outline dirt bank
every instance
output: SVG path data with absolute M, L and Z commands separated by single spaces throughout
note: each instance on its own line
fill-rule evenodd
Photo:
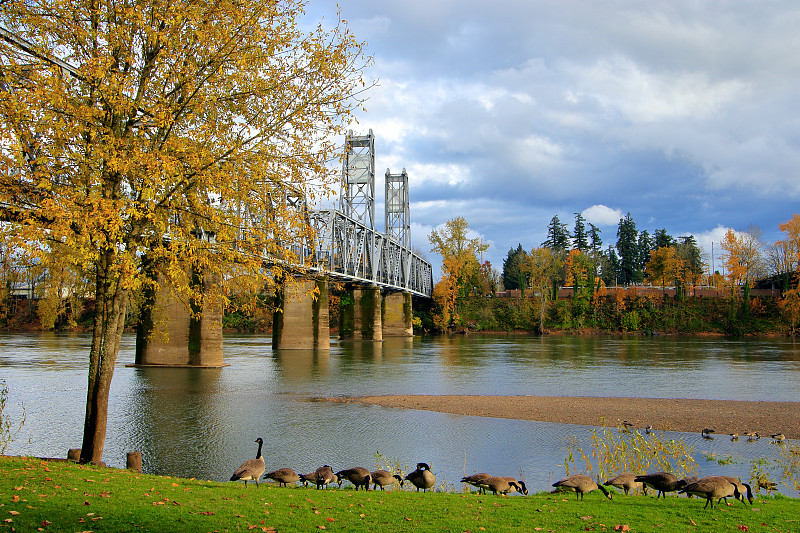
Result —
M 483 396 L 455 395 L 432 396 L 428 395 L 389 395 L 347 398 L 330 398 L 331 401 L 346 401 L 397 408 L 425 410 L 464 415 L 598 426 L 603 425 L 617 426 L 627 421 L 642 429 L 649 425 L 656 429 L 699 433 L 705 428 L 711 428 L 719 435 L 755 431 L 764 437 L 781 432 L 789 439 L 800 439 L 800 402 L 760 402 L 711 400 L 590 397 Z

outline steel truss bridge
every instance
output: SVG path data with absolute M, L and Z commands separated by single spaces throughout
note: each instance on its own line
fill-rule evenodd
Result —
M 407 292 L 420 297 L 431 297 L 433 288 L 432 267 L 430 263 L 411 250 L 410 220 L 408 176 L 404 168 L 400 174 L 393 174 L 387 169 L 385 176 L 385 234 L 374 229 L 374 188 L 374 136 L 371 129 L 367 135 L 355 136 L 351 130 L 346 137 L 339 209 L 307 210 L 304 217 L 314 233 L 314 238 L 310 244 L 290 246 L 297 260 L 294 265 L 298 270 L 329 276 L 341 282 L 376 285 L 386 290 Z M 304 199 L 300 195 L 284 194 L 282 200 L 297 209 L 305 209 Z

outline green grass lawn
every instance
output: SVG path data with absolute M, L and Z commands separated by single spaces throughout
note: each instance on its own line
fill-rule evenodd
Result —
M 30 458 L 0 457 L 0 533 L 7 531 L 163 531 L 167 532 L 198 531 L 312 531 L 316 530 L 365 532 L 418 531 L 590 531 L 725 532 L 800 531 L 800 499 L 758 496 L 752 506 L 736 502 L 704 510 L 704 500 L 672 496 L 663 500 L 648 496 L 625 496 L 619 491 L 610 502 L 598 492 L 588 494 L 583 502 L 576 501 L 574 494 L 539 494 L 504 497 L 471 493 L 419 493 L 404 490 L 357 492 L 350 488 L 321 490 L 300 487 L 280 488 L 263 482 L 258 489 L 251 483 L 225 483 L 138 474 L 131 471 L 101 468 Z

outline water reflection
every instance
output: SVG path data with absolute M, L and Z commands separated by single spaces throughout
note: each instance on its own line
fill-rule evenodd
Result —
M 800 401 L 800 351 L 796 342 L 786 339 L 735 340 L 712 338 L 457 336 L 442 338 L 387 338 L 383 342 L 333 341 L 330 351 L 273 351 L 268 336 L 226 336 L 224 357 L 230 366 L 220 369 L 125 368 L 133 360 L 134 338 L 126 335 L 112 386 L 105 460 L 112 466 L 123 466 L 126 451 L 141 450 L 146 472 L 225 480 L 242 461 L 252 455 L 254 438 L 263 436 L 268 469 L 289 466 L 306 473 L 325 463 L 338 467 L 376 466 L 376 452 L 410 467 L 420 460 L 431 464 L 439 479 L 455 485 L 461 476 L 479 471 L 524 477 L 532 490 L 543 490 L 562 475 L 568 437 L 589 438 L 590 427 L 461 416 L 322 401 L 306 401 L 313 398 L 384 394 L 620 395 L 620 382 L 627 383 L 626 396 Z M 0 372 L 9 384 L 11 413 L 20 400 L 28 412 L 27 424 L 9 452 L 45 456 L 64 456 L 67 448 L 80 446 L 89 348 L 88 336 L 32 335 L 0 335 Z M 698 435 L 667 433 L 664 438 L 682 438 L 694 447 L 701 473 L 733 473 L 747 478 L 751 460 L 772 452 L 769 440 L 732 442 L 722 435 L 706 441 Z M 724 466 L 703 456 L 732 457 Z

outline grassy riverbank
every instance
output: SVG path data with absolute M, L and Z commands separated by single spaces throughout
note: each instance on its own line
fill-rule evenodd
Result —
M 241 484 L 145 475 L 129 471 L 99 468 L 30 458 L 0 457 L 0 531 L 301 531 L 320 530 L 356 532 L 387 531 L 662 531 L 800 531 L 800 499 L 760 496 L 752 506 L 737 502 L 704 510 L 702 500 L 672 497 L 662 500 L 641 496 L 625 496 L 617 492 L 613 501 L 605 500 L 599 492 L 590 493 L 583 502 L 577 502 L 572 494 L 540 494 L 505 497 L 460 493 L 420 493 L 400 490 L 388 491 L 318 490 L 299 487 L 281 488 L 265 483 L 259 489 Z

